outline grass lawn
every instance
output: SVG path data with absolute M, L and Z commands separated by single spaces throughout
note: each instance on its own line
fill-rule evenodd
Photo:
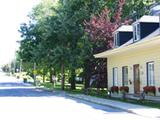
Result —
M 127 99 L 125 100 L 121 98 L 115 98 L 111 97 L 111 99 L 107 94 L 107 90 L 105 89 L 103 90 L 99 90 L 98 93 L 96 88 L 92 88 L 87 94 L 88 95 L 97 97 L 102 98 L 113 100 L 124 102 L 136 104 L 141 105 L 147 106 L 151 107 L 158 108 L 160 109 L 160 103 L 158 103 L 146 100 L 140 101 L 142 100 L 135 100 Z M 71 90 L 70 88 L 70 84 L 66 84 L 65 87 L 65 91 L 72 94 L 82 94 L 86 93 L 84 91 L 84 86 L 81 84 L 76 84 L 76 90 Z M 53 87 L 53 84 L 48 82 L 49 83 L 42 83 L 41 85 L 45 87 L 46 88 L 53 90 L 53 89 L 57 90 L 61 90 L 61 83 L 57 82 Z

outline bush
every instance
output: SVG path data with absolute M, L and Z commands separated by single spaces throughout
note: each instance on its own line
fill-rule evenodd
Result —
M 121 86 L 120 89 L 121 92 L 127 92 L 128 94 L 129 91 L 129 87 L 127 86 Z
M 114 92 L 118 93 L 119 91 L 119 90 L 118 86 L 112 86 L 111 88 L 111 92 L 114 93 Z

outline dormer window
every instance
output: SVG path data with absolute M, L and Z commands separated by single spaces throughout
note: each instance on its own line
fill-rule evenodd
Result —
M 115 47 L 119 47 L 119 32 L 118 32 L 114 34 L 114 45 Z
M 135 42 L 140 40 L 141 39 L 140 32 L 140 24 L 138 23 L 134 25 L 133 28 L 134 32 L 133 33 L 134 40 Z
M 145 15 L 143 16 L 138 20 L 134 23 L 133 24 L 133 42 L 136 42 L 145 38 L 155 31 L 159 28 L 159 17 L 157 16 L 149 16 Z
M 115 31 L 114 31 L 113 35 L 114 33 L 114 48 L 120 47 L 121 46 L 127 42 L 131 39 L 133 38 L 133 27 L 130 25 L 123 25 L 120 27 Z

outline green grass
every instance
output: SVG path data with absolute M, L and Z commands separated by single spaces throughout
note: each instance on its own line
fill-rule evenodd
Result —
M 144 101 L 140 100 L 135 100 L 127 99 L 125 100 L 121 98 L 112 98 L 114 97 L 110 98 L 107 94 L 107 90 L 106 89 L 102 90 L 98 90 L 100 91 L 98 93 L 96 88 L 92 88 L 87 94 L 88 95 L 97 97 L 102 98 L 113 100 L 120 101 L 122 102 L 135 104 L 140 105 L 151 107 L 155 108 L 159 108 L 160 110 L 160 103 L 152 102 L 154 101 L 142 100 Z M 85 87 L 81 84 L 77 84 L 76 86 L 76 90 L 72 90 L 68 87 L 65 87 L 65 91 L 72 94 L 83 94 L 85 93 L 84 88 Z M 53 90 L 53 89 L 57 90 L 61 90 L 61 83 L 57 82 L 54 87 L 53 84 L 48 82 L 49 83 L 42 83 L 41 85 L 45 87 L 46 88 Z M 65 84 L 68 85 L 69 87 L 69 84 Z
M 144 101 L 140 100 L 126 100 L 125 102 L 131 103 L 139 105 L 142 105 L 150 107 L 159 108 L 160 110 L 160 103 L 147 100 L 142 100 Z
M 155 108 L 159 108 L 160 110 L 160 103 L 152 101 L 146 100 L 140 100 L 126 99 L 125 100 L 122 98 L 115 98 L 111 97 L 111 99 L 107 94 L 107 92 L 102 90 L 103 91 L 101 91 L 97 94 L 96 92 L 92 92 L 87 95 L 89 95 L 97 97 L 102 98 L 113 100 L 120 101 L 122 102 L 135 104 L 140 105 L 151 107 Z
M 127 103 L 132 103 L 133 104 L 146 106 L 155 108 L 159 108 L 160 110 L 160 103 L 155 102 L 146 100 L 141 101 L 143 100 L 141 100 L 125 99 L 125 100 L 121 98 L 115 98 L 111 97 L 111 99 L 107 94 L 106 90 L 100 90 L 98 94 L 96 91 L 97 90 L 94 90 L 90 91 L 87 95 L 93 96 L 97 97 L 102 98 L 113 100 L 114 100 Z M 84 91 L 83 92 L 81 91 L 77 91 L 75 89 L 73 93 L 76 94 L 82 93 L 83 95 Z M 70 93 L 72 93 L 71 91 Z
M 155 102 L 147 100 L 129 100 L 131 99 L 124 100 L 120 98 L 110 98 L 113 100 L 117 100 L 118 101 L 130 103 L 140 105 L 151 107 L 155 108 L 159 108 L 160 110 L 160 103 Z
M 40 83 L 40 85 L 38 86 L 46 88 L 49 90 L 53 90 L 54 89 L 54 85 L 53 84 L 49 82 L 44 82 L 46 83 Z

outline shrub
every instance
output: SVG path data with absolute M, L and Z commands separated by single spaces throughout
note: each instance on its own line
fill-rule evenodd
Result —
M 118 86 L 112 86 L 111 88 L 111 92 L 114 93 L 114 92 L 118 93 L 119 91 L 119 90 Z
M 121 92 L 127 92 L 128 94 L 129 91 L 129 87 L 127 86 L 121 86 L 120 89 Z

